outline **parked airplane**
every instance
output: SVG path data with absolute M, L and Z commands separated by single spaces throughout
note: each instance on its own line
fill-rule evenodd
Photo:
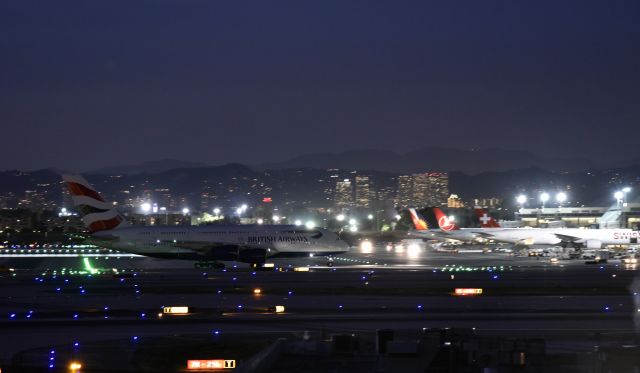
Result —
M 444 231 L 450 232 L 461 231 L 465 234 L 472 235 L 500 242 L 511 243 L 518 245 L 527 246 L 539 245 L 544 246 L 556 246 L 595 249 L 600 249 L 608 245 L 622 245 L 637 244 L 640 237 L 640 232 L 629 229 L 593 229 L 571 228 L 471 228 L 461 229 L 451 222 L 439 208 L 433 209 L 440 228 Z
M 427 239 L 442 240 L 449 240 L 465 242 L 470 242 L 483 239 L 482 233 L 483 229 L 475 228 L 469 228 L 461 229 L 451 222 L 445 214 L 438 208 L 431 209 L 435 215 L 434 223 L 429 224 L 427 219 L 417 213 L 414 208 L 410 208 L 409 211 L 415 230 L 413 235 Z
M 152 257 L 202 261 L 199 265 L 222 267 L 223 263 L 211 263 L 206 261 L 221 261 L 230 260 L 251 263 L 257 266 L 262 265 L 267 258 L 329 256 L 347 252 L 350 246 L 335 233 L 324 229 L 309 229 L 288 225 L 221 225 L 199 226 L 131 226 L 112 204 L 106 202 L 99 194 L 81 175 L 63 175 L 75 205 L 81 214 L 84 223 L 91 235 L 89 240 L 94 245 Z M 329 259 L 328 266 L 333 263 Z

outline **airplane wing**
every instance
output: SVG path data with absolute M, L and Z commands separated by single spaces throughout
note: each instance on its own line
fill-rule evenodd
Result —
M 490 239 L 495 237 L 493 234 L 485 232 L 473 232 L 474 237 L 475 236 L 478 236 L 482 238 Z
M 204 242 L 200 241 L 182 241 L 164 240 L 157 243 L 160 245 L 173 246 L 192 250 L 196 252 L 209 250 L 214 249 L 235 249 L 239 250 L 254 249 L 264 249 L 264 246 L 253 245 L 249 244 L 241 243 L 219 242 L 211 241 Z
M 582 239 L 582 238 L 574 236 L 555 233 L 555 236 L 560 239 L 564 242 L 569 242 L 569 243 L 581 241 Z
M 413 233 L 409 233 L 409 235 L 416 236 L 425 239 L 443 241 L 456 241 L 463 242 L 459 238 L 455 237 L 455 235 L 450 233 L 446 231 L 438 230 L 432 230 L 428 231 L 414 231 Z

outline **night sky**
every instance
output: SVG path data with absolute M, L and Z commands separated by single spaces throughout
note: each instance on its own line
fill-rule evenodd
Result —
M 252 164 L 283 159 L 305 153 L 371 148 L 405 151 L 435 145 L 469 148 L 488 147 L 521 148 L 541 155 L 613 159 L 640 155 L 640 1 L 415 1 L 219 1 L 0 1 L 0 120 L 2 131 L 0 169 L 58 167 L 81 171 L 105 166 L 171 158 L 217 164 L 234 161 Z

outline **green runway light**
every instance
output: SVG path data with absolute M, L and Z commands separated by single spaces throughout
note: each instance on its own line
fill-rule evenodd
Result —
M 86 257 L 82 259 L 83 260 L 85 268 L 89 273 L 94 274 L 98 271 L 97 270 L 93 268 L 90 262 L 90 259 Z

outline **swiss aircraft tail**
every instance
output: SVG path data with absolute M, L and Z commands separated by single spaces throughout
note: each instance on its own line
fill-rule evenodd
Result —
M 446 231 L 459 230 L 460 228 L 448 218 L 440 208 L 434 206 L 433 211 L 434 213 L 440 229 L 444 231 Z
M 498 222 L 492 217 L 488 214 L 487 210 L 483 208 L 476 207 L 474 210 L 477 217 L 480 222 L 482 228 L 500 228 L 500 226 Z
M 63 175 L 62 177 L 67 186 L 72 197 L 74 205 L 79 211 L 82 216 L 82 219 L 85 226 L 91 233 L 120 228 L 129 225 L 122 215 L 113 206 L 106 202 L 94 188 L 80 175 Z

